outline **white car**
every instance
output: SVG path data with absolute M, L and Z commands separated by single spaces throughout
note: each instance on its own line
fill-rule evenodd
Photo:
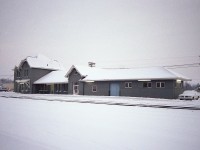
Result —
M 189 90 L 185 91 L 181 94 L 179 95 L 179 99 L 182 100 L 194 100 L 194 99 L 198 100 L 200 97 L 200 93 L 194 90 Z

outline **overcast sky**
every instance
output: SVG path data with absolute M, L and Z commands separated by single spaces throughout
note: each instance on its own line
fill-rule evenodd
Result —
M 13 75 L 12 69 L 15 65 L 19 65 L 20 61 L 28 56 L 34 56 L 40 53 L 57 60 L 61 61 L 67 69 L 73 64 L 86 65 L 88 61 L 93 61 L 97 63 L 97 67 L 129 67 L 152 66 L 160 66 L 186 64 L 196 63 L 200 62 L 200 0 L 0 0 L 0 78 L 6 75 Z M 200 67 L 173 69 L 191 78 L 195 81 L 200 81 Z

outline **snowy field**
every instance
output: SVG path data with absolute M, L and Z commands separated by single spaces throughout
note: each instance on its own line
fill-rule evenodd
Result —
M 193 101 L 168 100 L 143 98 L 109 97 L 79 96 L 57 95 L 27 95 L 4 92 L 0 94 L 0 150 L 158 150 L 200 150 L 200 119 L 199 100 Z M 161 108 L 154 108 L 161 106 L 168 106 Z M 105 102 L 99 105 L 100 101 Z

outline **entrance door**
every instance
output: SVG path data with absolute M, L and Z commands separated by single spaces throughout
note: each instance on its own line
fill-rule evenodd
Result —
M 120 89 L 120 85 L 117 83 L 111 83 L 110 86 L 110 96 L 119 96 Z
M 79 85 L 78 84 L 74 84 L 73 87 L 73 93 L 74 95 L 78 95 L 79 93 Z
M 51 84 L 50 87 L 50 93 L 53 94 L 54 94 L 54 84 Z

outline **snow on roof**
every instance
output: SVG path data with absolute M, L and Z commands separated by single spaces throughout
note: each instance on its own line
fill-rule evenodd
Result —
M 88 75 L 94 73 L 92 72 L 97 72 L 98 70 L 98 73 L 101 69 L 102 71 L 102 69 L 94 67 L 82 66 L 77 65 L 73 65 L 67 73 L 66 76 L 67 78 L 69 75 L 73 70 L 73 69 L 77 69 L 75 70 L 83 77 L 87 76 Z
M 53 84 L 58 83 L 56 84 L 63 83 L 68 83 L 68 78 L 65 77 L 66 71 L 62 71 L 60 70 L 58 71 L 53 71 L 37 80 L 37 81 L 34 82 L 34 84 Z
M 21 66 L 26 60 L 27 62 L 31 68 L 39 68 L 43 69 L 56 70 L 64 70 L 64 69 L 63 65 L 56 60 L 53 60 L 41 54 L 38 54 L 38 55 L 34 57 L 28 56 L 26 59 L 22 60 L 19 66 Z
M 120 69 L 102 69 L 94 67 L 93 68 L 89 67 L 77 66 L 72 66 L 71 70 L 74 68 L 83 76 L 85 76 L 85 78 L 81 80 L 84 81 L 105 81 L 124 80 L 165 80 L 169 79 L 178 80 L 192 80 L 180 74 L 174 72 L 170 70 L 166 69 L 162 67 L 158 67 L 142 68 L 138 68 Z M 69 75 L 71 71 L 70 71 L 69 71 L 67 75 Z

